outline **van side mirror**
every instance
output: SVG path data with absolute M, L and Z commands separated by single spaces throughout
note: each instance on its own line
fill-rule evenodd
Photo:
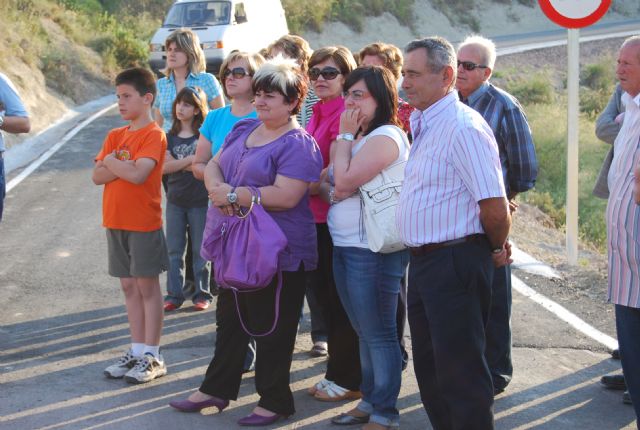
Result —
M 236 14 L 235 16 L 235 20 L 237 24 L 240 24 L 248 22 L 247 17 L 246 15 L 242 15 Z

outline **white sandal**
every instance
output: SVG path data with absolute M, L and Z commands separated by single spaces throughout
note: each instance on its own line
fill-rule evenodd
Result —
M 352 391 L 338 385 L 333 382 L 331 382 L 323 388 L 316 391 L 314 395 L 315 398 L 322 401 L 333 402 L 348 400 L 359 399 L 363 396 L 360 391 Z
M 324 378 L 317 383 L 308 389 L 308 393 L 313 396 L 320 390 L 323 390 L 330 385 L 334 383 Z

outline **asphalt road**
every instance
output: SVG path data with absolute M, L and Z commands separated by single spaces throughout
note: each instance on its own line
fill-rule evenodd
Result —
M 0 226 L 0 411 L 0 429 L 154 429 L 199 428 L 236 429 L 235 421 L 250 412 L 257 399 L 253 385 L 253 373 L 244 376 L 239 399 L 220 415 L 205 410 L 202 414 L 180 414 L 167 406 L 168 401 L 185 396 L 198 385 L 213 352 L 215 308 L 197 314 L 185 308 L 166 317 L 162 344 L 170 374 L 147 385 L 131 386 L 122 381 L 105 379 L 101 371 L 129 345 L 126 317 L 117 281 L 106 274 L 106 241 L 101 222 L 101 189 L 90 181 L 93 157 L 97 152 L 108 129 L 122 124 L 114 109 L 82 130 L 36 171 L 11 191 L 5 202 L 5 217 Z M 514 380 L 505 393 L 496 398 L 496 428 L 501 429 L 635 429 L 633 410 L 621 402 L 621 393 L 605 390 L 597 383 L 601 375 L 618 371 L 619 367 L 602 345 L 583 335 L 531 301 L 514 293 Z M 330 429 L 329 418 L 354 404 L 324 404 L 311 399 L 305 389 L 324 375 L 325 361 L 308 357 L 306 351 L 311 347 L 307 314 L 297 341 L 291 377 L 297 410 L 295 416 L 272 427 L 280 429 Z M 404 374 L 400 403 L 402 429 L 430 429 L 411 367 Z
M 496 45 L 498 55 L 505 55 L 510 53 L 523 52 L 527 50 L 542 48 L 551 46 L 566 45 L 567 41 L 567 30 L 558 26 L 558 29 L 515 34 L 506 35 L 491 37 Z M 632 19 L 622 21 L 599 23 L 579 30 L 580 42 L 613 37 L 625 37 L 633 34 L 637 34 L 640 27 L 640 19 Z

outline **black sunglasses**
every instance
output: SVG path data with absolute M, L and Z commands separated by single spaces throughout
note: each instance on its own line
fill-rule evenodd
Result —
M 308 74 L 311 81 L 316 81 L 321 75 L 324 80 L 332 80 L 342 73 L 337 69 L 333 67 L 326 67 L 322 69 L 316 68 L 314 67 L 309 70 Z
M 236 79 L 241 79 L 247 75 L 250 75 L 244 68 L 240 67 L 235 67 L 237 68 L 230 69 L 226 69 L 223 75 L 225 77 L 223 78 L 228 78 L 231 74 Z
M 489 66 L 479 65 L 470 61 L 459 61 L 458 59 L 457 64 L 459 68 L 462 64 L 462 66 L 464 70 L 468 71 L 472 71 L 477 68 L 485 69 Z

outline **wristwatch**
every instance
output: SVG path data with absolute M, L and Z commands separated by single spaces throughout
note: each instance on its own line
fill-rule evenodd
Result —
M 238 197 L 235 191 L 236 187 L 232 187 L 232 188 L 228 194 L 227 195 L 227 200 L 230 204 L 234 204 L 237 202 L 238 198 Z
M 0 126 L 1 128 L 4 122 L 5 115 L 5 111 L 0 111 Z
M 492 254 L 498 254 L 502 252 L 504 248 L 504 246 L 499 247 L 493 248 L 491 250 Z
M 355 139 L 354 135 L 351 133 L 343 133 L 337 135 L 336 139 L 339 139 L 351 142 L 353 142 Z

